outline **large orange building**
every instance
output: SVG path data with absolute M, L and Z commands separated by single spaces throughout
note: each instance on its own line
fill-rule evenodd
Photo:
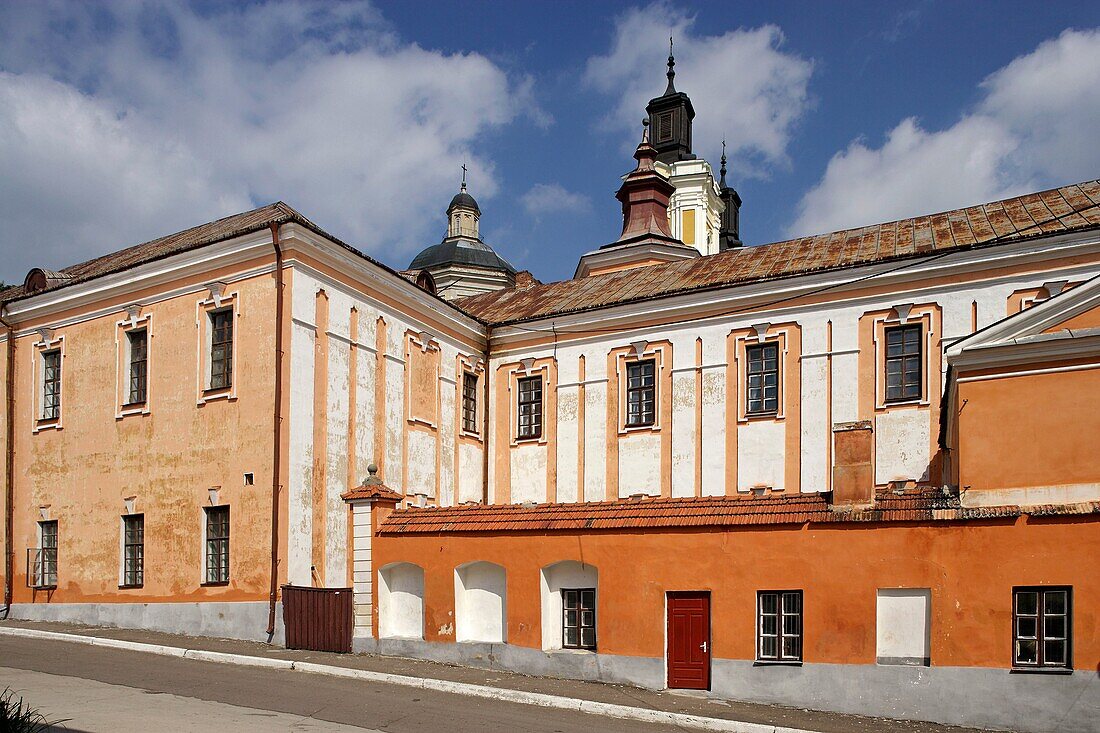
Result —
M 1024 730 L 1096 730 L 1100 716 L 1100 572 L 1100 296 L 1100 182 L 1092 181 L 959 210 L 761 246 L 742 247 L 737 227 L 741 197 L 690 151 L 691 101 L 671 85 L 648 109 L 655 140 L 644 137 L 622 186 L 623 236 L 583 256 L 574 279 L 544 285 L 516 271 L 479 238 L 480 208 L 464 187 L 448 208 L 448 235 L 401 273 L 374 261 L 279 202 L 56 271 L 34 270 L 3 299 L 4 617 L 75 621 L 281 641 L 283 585 L 354 589 L 354 649 L 661 688 L 702 689 L 721 697 Z

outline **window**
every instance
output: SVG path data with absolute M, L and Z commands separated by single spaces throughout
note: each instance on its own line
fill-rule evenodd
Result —
M 143 585 L 144 556 L 144 514 L 123 515 L 123 569 L 122 586 L 127 587 L 139 587 Z
M 894 327 L 886 329 L 887 352 L 886 357 L 886 401 L 900 401 L 918 399 L 922 396 L 921 346 L 922 328 L 919 324 Z
M 462 422 L 463 430 L 470 433 L 478 433 L 477 416 L 477 385 L 478 379 L 475 374 L 468 372 L 464 372 L 463 376 L 462 391 Z
M 58 520 L 39 521 L 39 548 L 36 554 L 36 561 L 34 569 L 34 587 L 44 587 L 49 588 L 56 587 L 57 583 L 58 538 Z
M 773 414 L 778 412 L 778 343 L 773 343 L 747 346 L 747 358 L 748 362 L 746 391 L 747 395 L 747 412 L 751 414 Z
M 518 384 L 519 391 L 518 402 L 518 439 L 532 439 L 541 437 L 542 429 L 542 376 L 519 379 Z
M 563 619 L 562 648 L 596 650 L 596 607 L 595 602 L 596 592 L 594 588 L 562 589 Z
M 757 659 L 761 661 L 798 662 L 802 660 L 802 591 L 769 591 L 758 593 L 758 644 Z
M 1020 668 L 1071 668 L 1071 587 L 1028 587 L 1014 589 L 1014 610 L 1013 619 L 1014 635 L 1013 666 Z
M 205 578 L 207 583 L 227 583 L 229 579 L 230 526 L 229 521 L 229 506 L 219 506 L 205 508 L 206 518 L 206 574 Z
M 61 351 L 56 349 L 42 353 L 43 365 L 42 420 L 56 420 L 60 418 L 61 396 Z
M 210 363 L 210 377 L 209 390 L 226 389 L 232 387 L 233 331 L 233 313 L 231 308 L 212 312 L 210 316 L 211 338 Z
M 148 346 L 147 332 L 144 328 L 127 332 L 127 336 L 129 347 L 129 386 L 127 404 L 145 404 L 147 397 L 147 380 Z
M 673 131 L 673 112 L 669 111 L 660 115 L 658 119 L 658 141 L 661 142 L 667 141 L 672 139 Z
M 627 363 L 627 427 L 654 425 L 655 420 L 655 362 L 650 360 Z

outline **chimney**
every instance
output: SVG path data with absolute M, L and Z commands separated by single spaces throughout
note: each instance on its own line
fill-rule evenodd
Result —
M 868 507 L 872 505 L 874 496 L 874 477 L 872 469 L 873 432 L 871 421 L 846 422 L 833 425 L 833 436 L 834 446 L 833 457 L 832 506 L 837 509 Z

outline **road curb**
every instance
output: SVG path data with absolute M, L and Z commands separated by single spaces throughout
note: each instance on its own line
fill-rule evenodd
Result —
M 18 636 L 68 642 L 225 664 L 279 669 L 421 688 L 441 692 L 550 708 L 570 710 L 593 715 L 727 733 L 816 733 L 810 730 L 738 721 L 620 705 L 532 692 L 430 678 L 415 677 L 323 664 L 175 647 L 76 634 L 0 626 L 0 635 Z

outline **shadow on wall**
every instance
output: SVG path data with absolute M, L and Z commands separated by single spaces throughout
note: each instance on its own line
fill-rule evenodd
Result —
M 461 642 L 479 642 L 502 643 L 506 641 L 506 571 L 504 567 L 490 562 L 478 561 L 459 566 L 455 571 L 456 641 Z
M 424 617 L 424 570 L 419 566 L 405 561 L 385 566 L 379 570 L 379 636 L 385 638 L 423 639 Z

